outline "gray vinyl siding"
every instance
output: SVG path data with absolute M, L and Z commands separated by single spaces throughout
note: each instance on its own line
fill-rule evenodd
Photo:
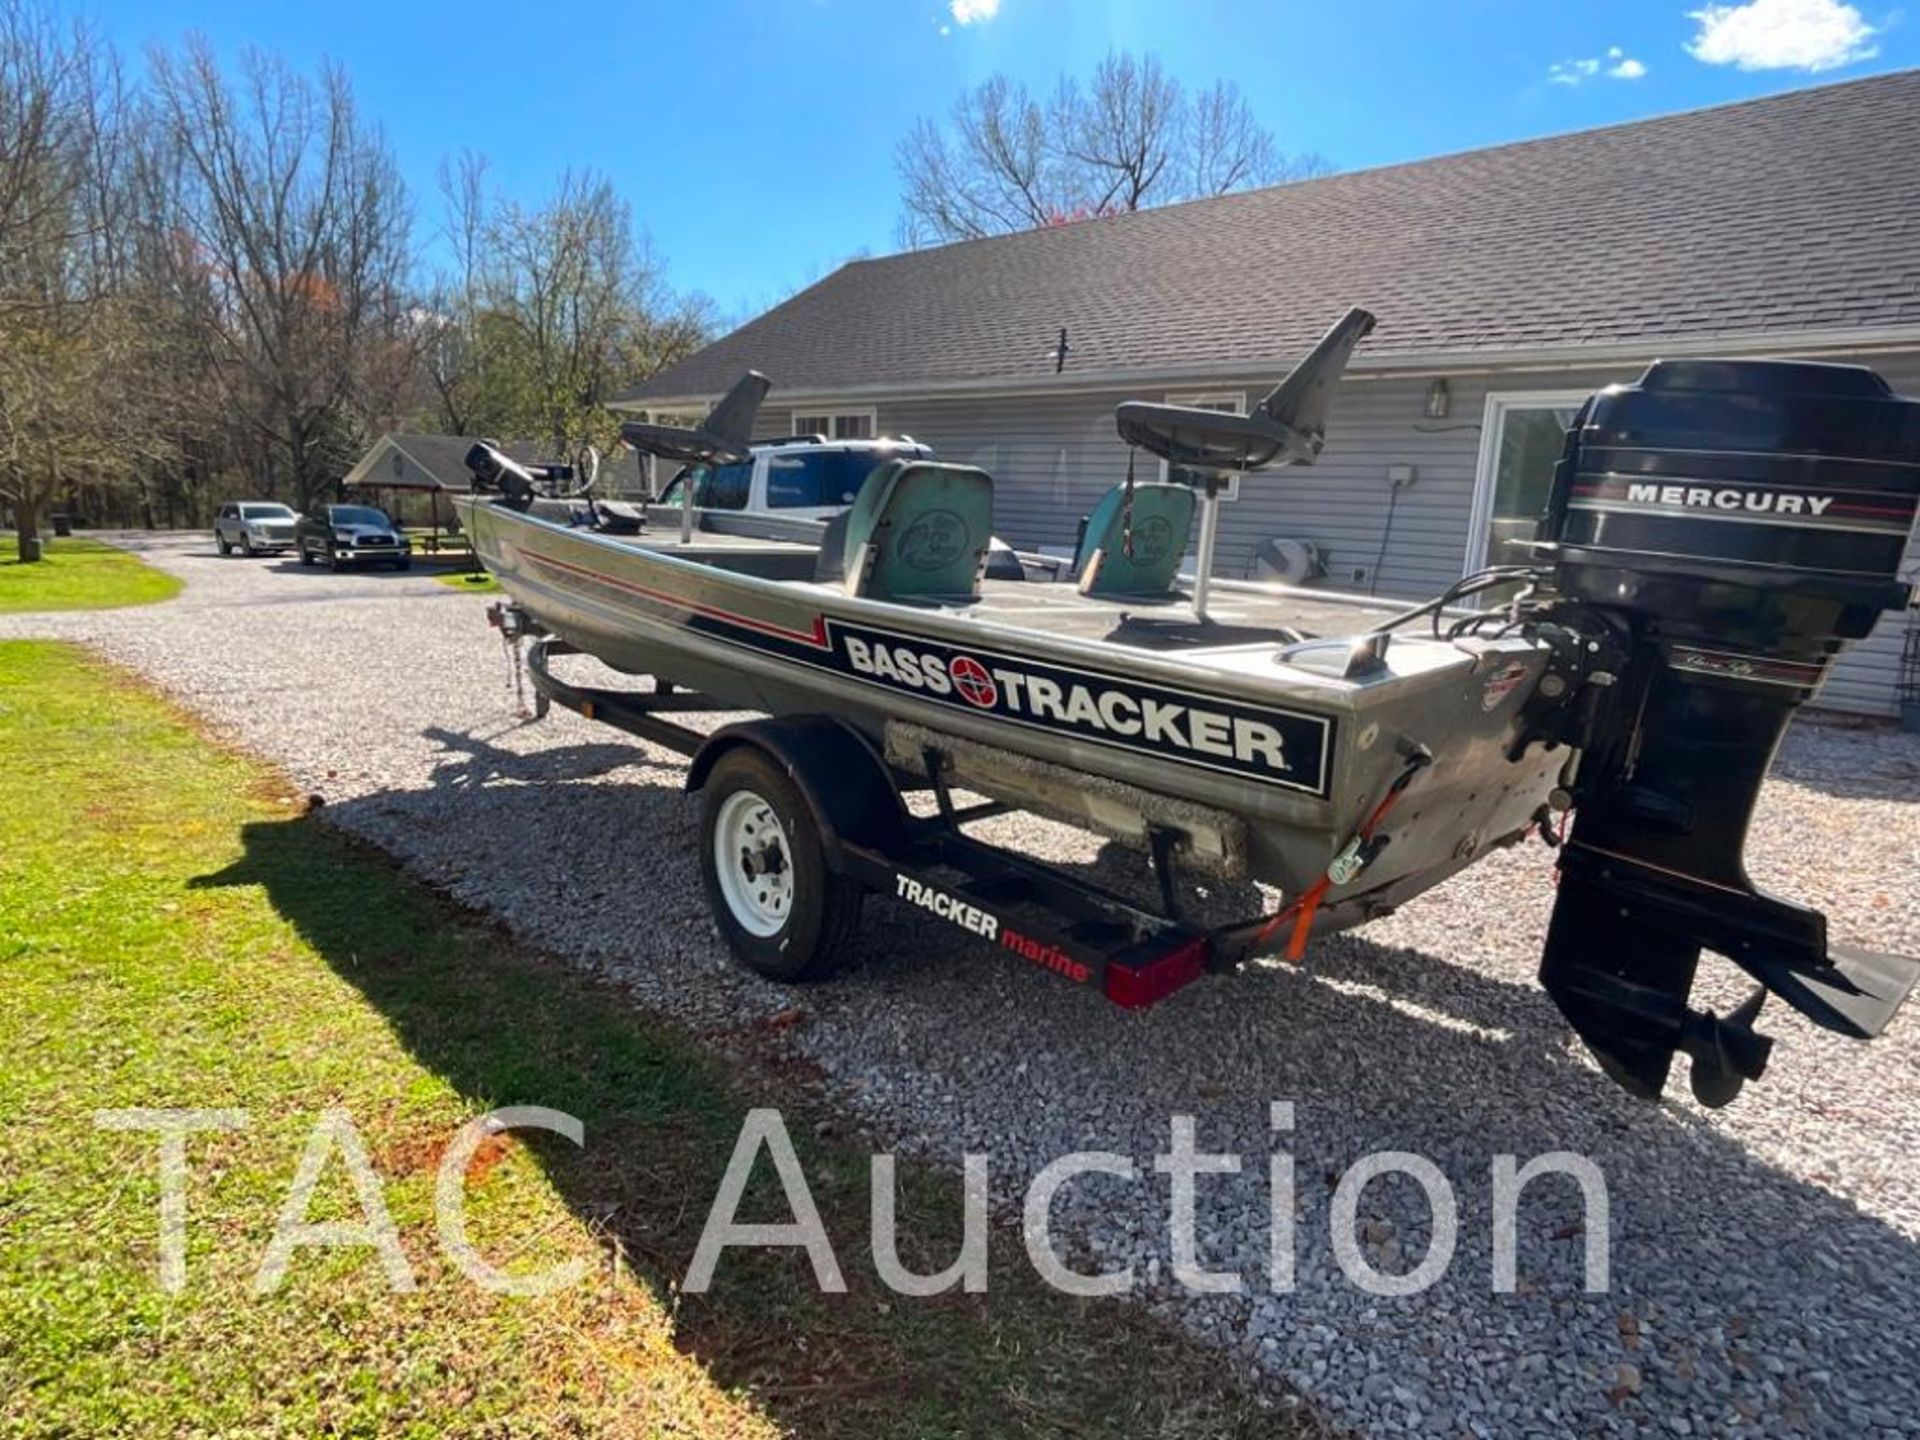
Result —
M 1428 378 L 1349 378 L 1336 401 L 1324 452 L 1316 464 L 1246 476 L 1239 499 L 1223 507 L 1216 575 L 1250 576 L 1258 548 L 1270 538 L 1305 539 L 1319 546 L 1327 562 L 1327 585 L 1410 599 L 1429 597 L 1462 575 L 1467 561 L 1483 414 L 1488 393 L 1586 391 L 1639 374 L 1643 366 L 1448 377 L 1451 409 L 1443 421 L 1424 418 Z M 980 466 L 995 478 L 995 532 L 1018 548 L 1066 547 L 1075 540 L 1078 522 L 1109 488 L 1125 479 L 1128 456 L 1113 427 L 1113 408 L 1123 399 L 1240 391 L 1251 406 L 1273 381 L 1270 377 L 1138 386 L 1122 391 L 1045 396 L 884 401 L 877 406 L 878 432 L 928 442 L 943 459 Z M 1834 708 L 1879 715 L 1896 713 L 1897 677 L 1908 617 L 1889 614 L 1869 639 L 1851 648 L 1832 674 L 1818 702 Z M 1920 354 L 1904 354 L 1872 362 L 1898 390 L 1920 396 Z M 787 433 L 792 406 L 774 403 L 763 412 L 755 433 L 762 438 Z M 1386 531 L 1391 493 L 1389 466 L 1413 465 L 1418 478 L 1392 502 L 1392 531 Z M 1159 462 L 1143 454 L 1137 460 L 1139 479 L 1157 478 Z M 1909 551 L 1910 568 L 1920 565 L 1919 545 Z
M 1481 419 L 1489 383 L 1483 379 L 1453 379 L 1450 415 L 1440 422 L 1424 419 L 1426 379 L 1349 380 L 1336 403 L 1324 452 L 1315 465 L 1256 473 L 1244 478 L 1240 498 L 1223 506 L 1216 574 L 1250 576 L 1259 547 L 1275 537 L 1312 540 L 1327 558 L 1327 584 L 1403 598 L 1428 597 L 1462 575 L 1467 551 Z M 1071 545 L 1079 521 L 1108 489 L 1125 479 L 1128 455 L 1113 426 L 1113 407 L 1126 398 L 1242 392 L 1251 406 L 1272 382 L 1268 379 L 1063 396 L 883 403 L 879 416 L 883 433 L 907 433 L 932 445 L 943 458 L 978 465 L 996 477 L 996 531 L 1018 548 Z M 1625 371 L 1576 376 L 1502 377 L 1497 389 L 1588 388 L 1632 373 Z M 1413 465 L 1416 481 L 1392 500 L 1389 466 Z M 1157 479 L 1159 462 L 1143 453 L 1137 460 L 1139 479 Z M 1392 502 L 1392 532 L 1384 530 Z
M 1897 714 L 1900 661 L 1909 627 L 1920 625 L 1920 611 L 1884 614 L 1872 635 L 1850 647 L 1827 680 L 1817 703 L 1836 709 L 1876 715 Z M 1920 398 L 1920 353 L 1875 358 L 1871 363 L 1896 391 Z M 1909 581 L 1920 580 L 1920 542 L 1910 538 L 1903 574 Z

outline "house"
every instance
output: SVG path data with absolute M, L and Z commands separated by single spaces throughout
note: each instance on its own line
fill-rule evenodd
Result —
M 1869 363 L 1904 393 L 1920 393 L 1920 71 L 1909 71 L 1728 106 L 850 264 L 620 398 L 617 407 L 662 416 L 699 414 L 750 366 L 775 384 L 759 421 L 767 433 L 907 434 L 996 477 L 996 531 L 1019 547 L 1071 545 L 1078 522 L 1130 463 L 1111 420 L 1118 401 L 1140 397 L 1241 410 L 1254 403 L 1347 305 L 1364 305 L 1380 318 L 1341 385 L 1324 453 L 1315 466 L 1251 476 L 1223 513 L 1217 574 L 1249 575 L 1270 540 L 1309 540 L 1324 558 L 1324 584 L 1402 597 L 1429 596 L 1499 552 L 1501 537 L 1531 530 L 1572 408 L 1597 386 L 1634 377 L 1654 357 L 1703 354 L 1816 356 Z M 1891 615 L 1835 669 L 1822 698 L 1831 706 L 1892 715 L 1907 615 Z

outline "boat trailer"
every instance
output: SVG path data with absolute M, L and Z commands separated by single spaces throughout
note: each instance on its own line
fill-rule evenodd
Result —
M 494 603 L 489 622 L 517 647 L 522 641 L 535 718 L 544 718 L 554 704 L 691 758 L 687 789 L 698 793 L 727 752 L 751 751 L 775 762 L 801 794 L 814 836 L 785 836 L 789 844 L 818 845 L 829 871 L 865 893 L 893 896 L 1011 955 L 1100 993 L 1122 1008 L 1143 1009 L 1207 974 L 1229 973 L 1259 955 L 1284 949 L 1299 959 L 1313 911 L 1304 898 L 1269 914 L 1221 926 L 1203 926 L 1180 901 L 1178 857 L 1187 836 L 1171 826 L 1150 826 L 1146 849 L 1157 892 L 1154 902 L 1142 902 L 965 833 L 962 827 L 1018 809 L 1002 800 L 957 801 L 939 749 L 928 747 L 920 757 L 921 777 L 902 778 L 858 731 L 828 716 L 758 717 L 702 732 L 676 718 L 699 713 L 737 713 L 739 707 L 655 677 L 652 691 L 575 684 L 553 673 L 552 660 L 580 652 L 509 602 Z M 915 815 L 905 797 L 916 792 L 932 795 L 933 814 Z M 1409 780 L 1429 759 L 1416 754 L 1402 773 Z M 703 853 L 713 849 L 712 817 L 708 816 Z M 1346 853 L 1357 855 L 1371 836 L 1362 833 Z M 1322 877 L 1315 902 L 1338 877 Z M 1390 803 L 1370 817 L 1377 826 Z

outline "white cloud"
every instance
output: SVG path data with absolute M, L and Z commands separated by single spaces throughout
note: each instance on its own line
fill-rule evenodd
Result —
M 1558 62 L 1549 67 L 1548 82 L 1571 87 L 1577 86 L 1604 73 L 1607 77 L 1622 80 L 1635 80 L 1647 74 L 1647 67 L 1639 60 L 1628 56 L 1620 46 L 1609 46 L 1603 57 L 1582 58 Z
M 949 0 L 948 10 L 956 24 L 963 26 L 991 20 L 997 16 L 1000 6 L 1000 0 Z
M 1694 58 L 1711 65 L 1732 65 L 1742 70 L 1795 69 L 1818 73 L 1876 56 L 1879 48 L 1873 41 L 1878 32 L 1855 6 L 1836 0 L 1752 0 L 1743 4 L 1713 4 L 1688 16 L 1699 23 L 1699 31 L 1686 48 Z
M 1553 83 L 1576 87 L 1599 72 L 1600 62 L 1595 59 L 1581 59 L 1552 64 L 1549 70 L 1549 80 Z

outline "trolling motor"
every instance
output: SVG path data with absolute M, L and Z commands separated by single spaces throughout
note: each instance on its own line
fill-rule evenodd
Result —
M 1677 1051 L 1692 1058 L 1692 1089 L 1704 1105 L 1723 1105 L 1764 1069 L 1772 1042 L 1753 1026 L 1769 993 L 1829 1030 L 1864 1039 L 1879 1033 L 1920 976 L 1920 960 L 1828 945 L 1824 914 L 1758 891 L 1743 870 L 1743 845 L 1761 784 L 1792 713 L 1812 696 L 1846 642 L 1866 637 L 1883 612 L 1909 607 L 1914 593 L 1895 578 L 1920 503 L 1920 403 L 1894 396 L 1879 375 L 1863 367 L 1779 361 L 1657 361 L 1636 383 L 1602 390 L 1579 412 L 1556 470 L 1538 554 L 1560 596 L 1602 616 L 1625 637 L 1621 670 L 1604 689 L 1581 763 L 1540 979 L 1577 1032 L 1616 1081 L 1648 1099 L 1660 1094 Z M 1687 1004 L 1702 949 L 1728 958 L 1760 983 L 1749 1000 L 1724 1017 Z
M 492 443 L 483 440 L 475 443 L 464 457 L 466 466 L 474 478 L 474 489 L 499 493 L 506 507 L 525 512 L 538 499 L 568 500 L 590 494 L 594 481 L 593 470 L 597 468 L 597 455 L 589 464 L 580 466 L 564 462 L 525 464 L 513 459 Z

